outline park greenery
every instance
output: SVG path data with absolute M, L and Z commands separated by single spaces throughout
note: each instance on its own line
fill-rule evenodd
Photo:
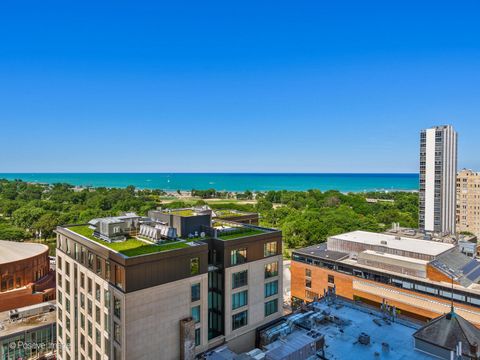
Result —
M 262 193 L 253 193 L 249 191 L 234 195 L 235 199 L 213 190 L 192 190 L 192 197 L 183 199 L 169 197 L 163 190 L 145 190 L 137 189 L 132 186 L 123 189 L 109 188 L 91 188 L 79 189 L 67 184 L 32 184 L 18 180 L 12 181 L 0 180 L 0 239 L 13 240 L 52 239 L 57 225 L 74 224 L 83 224 L 96 217 L 117 215 L 123 212 L 132 211 L 145 216 L 148 211 L 159 207 L 174 208 L 206 204 L 215 209 L 231 209 L 260 212 L 262 225 L 282 229 L 286 249 L 298 248 L 325 241 L 328 236 L 354 230 L 383 231 L 390 227 L 393 222 L 398 222 L 401 226 L 416 227 L 418 219 L 418 194 L 409 192 L 341 193 L 337 191 L 270 191 Z

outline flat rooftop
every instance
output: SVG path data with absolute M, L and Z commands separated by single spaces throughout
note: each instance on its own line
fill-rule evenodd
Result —
M 131 257 L 148 254 L 184 248 L 191 246 L 191 244 L 184 240 L 169 242 L 162 244 L 156 244 L 136 238 L 128 238 L 124 241 L 110 243 L 93 236 L 93 230 L 87 225 L 73 225 L 66 227 L 66 229 L 84 238 L 102 245 L 127 257 Z
M 337 261 L 348 257 L 349 255 L 345 253 L 335 251 L 327 250 L 327 243 L 321 243 L 323 244 L 310 246 L 305 248 L 299 249 L 294 250 L 294 252 L 301 255 L 312 256 L 320 259 Z
M 256 226 L 243 224 L 230 221 L 226 220 L 215 220 L 213 224 L 213 228 L 217 230 L 217 234 L 216 238 L 222 240 L 232 240 L 244 237 L 249 237 L 271 232 L 277 231 L 279 230 Z
M 48 246 L 43 244 L 11 241 L 0 240 L 0 264 L 10 263 L 21 260 L 26 259 L 39 255 L 48 250 Z
M 424 353 L 415 350 L 413 344 L 413 333 L 421 326 L 413 323 L 409 323 L 405 321 L 389 322 L 384 321 L 381 314 L 374 310 L 360 306 L 337 300 L 337 305 L 328 306 L 326 302 L 321 302 L 316 305 L 317 311 L 325 311 L 341 319 L 346 319 L 352 322 L 345 326 L 338 325 L 334 323 L 328 323 L 323 326 L 319 326 L 315 329 L 325 336 L 326 348 L 325 353 L 327 359 L 348 359 L 353 357 L 357 360 L 370 359 L 396 359 L 400 360 L 413 359 L 435 359 Z M 363 345 L 358 342 L 358 337 L 363 332 L 370 336 L 370 345 Z M 382 349 L 382 343 L 387 343 L 389 348 L 388 353 Z M 377 352 L 380 356 L 374 356 Z
M 430 240 L 423 240 L 380 233 L 376 233 L 363 231 L 355 231 L 329 237 L 332 239 L 338 239 L 351 242 L 355 242 L 373 246 L 384 246 L 389 248 L 435 256 L 436 256 L 455 247 L 454 245 Z
M 22 319 L 11 321 L 9 311 L 0 312 L 0 338 L 12 335 L 21 332 L 27 331 L 34 328 L 51 324 L 56 322 L 56 311 L 47 311 L 40 314 L 32 316 Z M 43 304 L 51 304 L 52 306 L 56 306 L 54 301 Z M 32 305 L 27 307 L 17 309 L 20 311 L 23 309 L 32 308 Z

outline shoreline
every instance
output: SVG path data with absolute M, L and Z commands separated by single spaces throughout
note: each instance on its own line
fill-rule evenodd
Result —
M 197 174 L 177 173 L 164 173 L 146 174 L 142 173 L 128 174 L 117 173 L 113 174 L 97 173 L 88 174 L 84 173 L 55 174 L 39 173 L 9 173 L 0 173 L 0 179 L 11 180 L 20 180 L 33 184 L 49 185 L 57 183 L 69 184 L 77 189 L 92 188 L 125 188 L 129 185 L 142 190 L 160 190 L 172 195 L 179 190 L 183 192 L 194 190 L 209 190 L 213 189 L 218 192 L 225 192 L 233 194 L 243 193 L 248 190 L 255 193 L 264 193 L 270 191 L 295 191 L 304 192 L 310 190 L 318 190 L 323 192 L 331 190 L 338 191 L 342 193 L 389 192 L 418 192 L 419 181 L 418 174 L 393 173 L 385 174 L 376 173 L 348 174 L 338 174 L 316 173 L 305 174 L 293 173 L 289 174 L 267 173 L 258 174 L 236 173 L 223 174 L 215 173 L 201 173 Z

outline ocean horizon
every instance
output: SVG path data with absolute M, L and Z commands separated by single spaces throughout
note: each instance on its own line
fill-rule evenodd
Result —
M 67 183 L 75 186 L 86 187 L 94 187 L 123 188 L 132 185 L 140 189 L 159 189 L 167 191 L 174 191 L 179 190 L 186 191 L 194 189 L 203 190 L 213 188 L 219 191 L 230 191 L 237 192 L 249 190 L 253 191 L 286 190 L 304 191 L 312 189 L 327 190 L 337 190 L 343 192 L 388 191 L 418 191 L 419 175 L 414 173 L 0 173 L 0 178 L 11 180 L 18 179 L 28 182 L 49 184 L 58 183 Z

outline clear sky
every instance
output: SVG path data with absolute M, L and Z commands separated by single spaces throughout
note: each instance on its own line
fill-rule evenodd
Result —
M 480 169 L 480 1 L 475 1 L 190 1 L 33 1 L 5 0 L 0 2 L 0 172 L 82 172 L 86 171 L 143 172 L 418 172 L 419 129 L 439 124 L 451 124 L 459 131 L 459 166 Z

